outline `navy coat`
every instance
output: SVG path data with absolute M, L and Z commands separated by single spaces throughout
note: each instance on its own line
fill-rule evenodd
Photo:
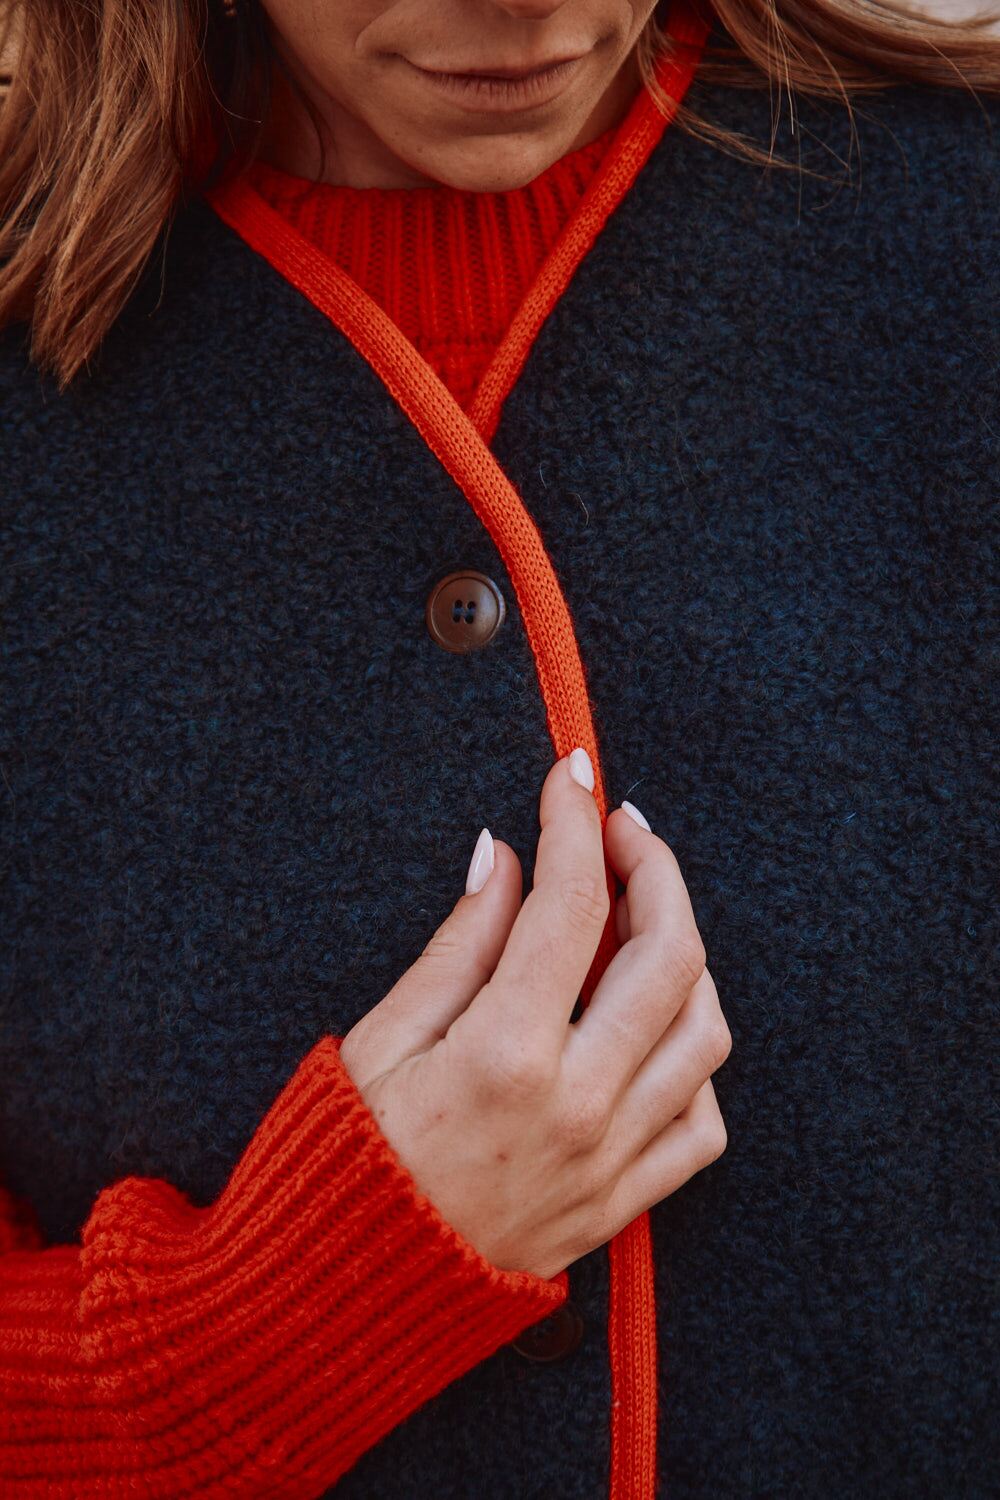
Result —
M 998 103 L 910 86 L 856 100 L 856 139 L 840 103 L 798 100 L 796 134 L 783 117 L 775 149 L 847 180 L 837 184 L 761 169 L 669 129 L 540 332 L 490 445 L 539 527 L 576 623 L 611 801 L 631 798 L 679 857 L 735 1046 L 714 1081 L 730 1137 L 725 1156 L 652 1211 L 659 1317 L 662 1489 L 674 1500 L 777 1496 L 985 1497 L 998 1472 L 986 1309 L 995 1266 L 986 1225 L 996 1088 L 987 1065 L 996 1016 L 996 508 L 1000 474 Z M 199 200 L 188 205 L 90 370 L 61 395 L 29 365 L 20 328 L 0 343 L 3 855 L 0 997 L 0 1170 L 57 1242 L 76 1236 L 100 1187 L 128 1173 L 165 1177 L 201 1204 L 211 1201 L 295 1063 L 323 1032 L 342 1034 L 388 990 L 456 900 L 481 825 L 519 850 L 530 883 L 539 787 L 553 757 L 531 653 L 500 555 L 462 493 L 348 339 Z M 608 1455 L 607 1253 L 602 1248 L 568 1268 L 586 1336 L 567 1360 L 534 1366 L 504 1347 L 394 1429 L 337 1484 L 337 1500 L 594 1500 L 605 1493 Z M 507 618 L 489 647 L 460 656 L 439 649 L 423 622 L 432 581 L 462 565 L 483 570 L 506 592 Z M 769 95 L 695 83 L 687 100 L 767 147 Z

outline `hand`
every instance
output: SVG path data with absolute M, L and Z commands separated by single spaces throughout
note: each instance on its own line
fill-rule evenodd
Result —
M 492 841 L 494 865 L 480 890 L 463 895 L 412 967 L 341 1042 L 342 1061 L 397 1156 L 442 1216 L 495 1266 L 549 1277 L 608 1240 L 646 1209 L 670 1194 L 724 1151 L 728 1139 L 709 1077 L 730 1053 L 731 1041 L 677 859 L 665 843 L 619 807 L 609 814 L 602 834 L 589 758 L 578 750 L 554 763 L 543 784 L 533 888 L 521 905 L 521 864 L 510 845 Z M 576 1024 L 569 1021 L 609 914 L 604 852 L 626 888 L 615 905 L 619 947 Z M 489 860 L 490 835 L 484 830 L 477 848 Z M 583 769 L 587 786 L 574 779 L 570 766 Z

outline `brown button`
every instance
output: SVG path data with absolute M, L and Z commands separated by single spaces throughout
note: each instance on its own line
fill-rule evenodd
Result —
M 497 632 L 505 616 L 505 600 L 496 584 L 483 573 L 471 569 L 449 573 L 436 584 L 429 595 L 426 606 L 426 623 L 432 638 L 445 649 L 452 652 L 466 652 L 487 644 Z
M 513 1349 L 527 1359 L 539 1362 L 553 1362 L 564 1358 L 576 1350 L 582 1340 L 584 1325 L 581 1314 L 572 1302 L 567 1301 L 552 1314 L 526 1329 L 512 1342 Z

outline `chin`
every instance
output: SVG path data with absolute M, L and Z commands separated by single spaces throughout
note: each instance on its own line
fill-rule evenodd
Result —
M 563 132 L 526 137 L 499 139 L 486 137 L 449 144 L 449 149 L 430 154 L 419 163 L 419 169 L 435 181 L 457 189 L 480 192 L 504 192 L 522 187 L 539 175 L 570 148 Z

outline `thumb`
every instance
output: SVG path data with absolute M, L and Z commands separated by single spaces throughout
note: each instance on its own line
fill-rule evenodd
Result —
M 462 895 L 446 919 L 437 928 L 418 958 L 381 1001 L 363 1016 L 341 1044 L 346 1065 L 357 1083 L 364 1083 L 434 1046 L 492 976 L 521 905 L 522 875 L 520 863 L 514 849 L 482 830 L 468 868 L 481 888 Z

